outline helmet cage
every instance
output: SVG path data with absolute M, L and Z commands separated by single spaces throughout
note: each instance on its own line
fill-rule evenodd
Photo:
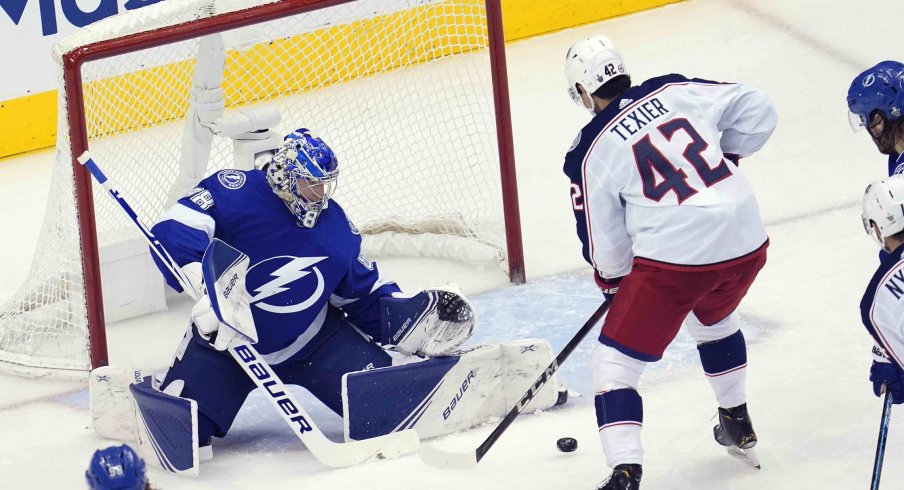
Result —
M 311 135 L 307 129 L 302 128 L 287 136 L 270 163 L 267 167 L 267 178 L 273 191 L 280 197 L 302 226 L 313 227 L 322 211 L 337 188 L 338 176 L 338 161 L 330 148 L 319 138 Z

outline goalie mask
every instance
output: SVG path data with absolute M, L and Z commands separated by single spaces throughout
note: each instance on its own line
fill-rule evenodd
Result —
M 285 137 L 282 144 L 266 168 L 267 180 L 275 194 L 279 196 L 296 217 L 299 225 L 310 228 L 314 226 L 323 208 L 325 208 L 336 187 L 338 175 L 338 162 L 333 152 L 325 142 L 305 128 L 300 128 Z
M 896 175 L 891 177 L 873 182 L 865 190 L 862 207 L 862 220 L 865 231 L 884 247 L 885 238 L 904 231 L 904 176 Z M 873 222 L 878 229 L 878 236 L 872 226 Z

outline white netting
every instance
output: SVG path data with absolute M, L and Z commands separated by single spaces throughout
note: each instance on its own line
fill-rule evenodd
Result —
M 505 242 L 484 0 L 362 0 L 225 32 L 226 62 L 223 80 L 227 109 L 258 107 L 276 108 L 283 118 L 275 131 L 282 134 L 301 126 L 313 129 L 332 147 L 340 160 L 340 180 L 336 198 L 363 232 L 447 237 L 438 248 L 447 248 L 450 235 L 488 247 L 476 256 L 504 261 Z M 199 42 L 193 39 L 86 63 L 82 68 L 85 120 L 92 156 L 146 222 L 152 223 L 164 209 L 166 196 L 179 170 L 180 147 Z M 43 232 L 28 281 L 0 312 L 0 361 L 17 365 L 80 370 L 88 369 L 85 299 L 64 93 L 61 89 L 57 160 Z M 57 57 L 81 45 L 242 8 L 248 3 L 163 2 L 104 21 L 60 43 Z M 95 220 L 101 247 L 138 236 L 128 218 L 95 186 Z M 216 137 L 206 173 L 232 164 L 232 140 Z

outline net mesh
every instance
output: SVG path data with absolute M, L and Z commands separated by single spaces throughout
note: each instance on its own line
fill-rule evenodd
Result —
M 505 242 L 485 8 L 482 0 L 362 0 L 224 32 L 226 60 L 222 81 L 227 110 L 266 108 L 278 110 L 283 119 L 274 130 L 282 135 L 298 127 L 309 127 L 332 147 L 340 162 L 341 174 L 335 198 L 364 233 L 393 232 L 459 236 L 488 247 L 495 258 L 503 260 Z M 82 69 L 85 124 L 93 157 L 146 223 L 153 223 L 167 206 L 166 196 L 179 172 L 179 158 L 193 74 L 199 50 L 198 38 L 86 63 Z M 61 88 L 56 164 L 43 229 L 28 280 L 0 312 L 0 361 L 28 374 L 32 367 L 82 371 L 89 368 L 85 297 L 65 98 Z M 187 14 L 170 14 L 163 2 L 101 22 L 90 33 L 80 32 L 64 49 L 150 27 L 179 22 L 229 8 L 196 1 Z M 94 185 L 95 223 L 101 247 L 139 236 L 120 209 Z M 206 173 L 232 165 L 232 140 L 215 137 Z

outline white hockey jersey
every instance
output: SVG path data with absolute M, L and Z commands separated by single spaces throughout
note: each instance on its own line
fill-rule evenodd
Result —
M 901 256 L 904 252 L 904 244 L 890 254 L 886 255 L 868 285 L 860 304 L 862 321 L 880 349 L 873 351 L 878 357 L 882 357 L 904 369 L 904 261 Z
M 622 93 L 581 130 L 565 158 L 564 171 L 571 181 L 572 202 L 577 222 L 577 232 L 583 243 L 585 259 L 605 278 L 621 277 L 630 272 L 634 257 L 667 264 L 686 265 L 710 265 L 731 260 L 753 252 L 768 240 L 751 186 L 736 164 L 724 154 L 746 157 L 759 150 L 772 134 L 777 122 L 776 110 L 764 92 L 746 85 L 693 79 L 673 74 L 649 80 Z

